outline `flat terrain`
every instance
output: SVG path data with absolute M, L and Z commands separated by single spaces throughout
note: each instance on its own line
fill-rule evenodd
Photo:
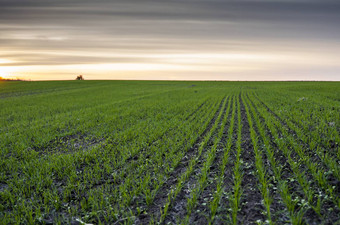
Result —
M 54 81 L 50 82 L 0 82 L 0 224 L 212 224 L 340 224 L 340 82 L 183 82 L 161 81 Z

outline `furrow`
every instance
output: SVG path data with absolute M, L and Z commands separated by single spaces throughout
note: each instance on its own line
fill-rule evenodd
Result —
M 197 186 L 197 180 L 200 175 L 203 171 L 203 167 L 208 159 L 206 158 L 210 155 L 209 150 L 213 149 L 218 141 L 219 140 L 216 136 L 218 132 L 219 128 L 222 124 L 223 118 L 226 117 L 226 100 L 224 106 L 219 115 L 218 119 L 214 125 L 214 129 L 212 131 L 209 135 L 209 139 L 205 145 L 201 145 L 197 152 L 199 152 L 197 157 L 192 159 L 186 172 L 185 171 L 186 175 L 181 177 L 174 191 L 173 198 L 171 202 L 171 206 L 169 210 L 164 210 L 168 213 L 162 215 L 160 222 L 167 224 L 168 223 L 179 223 L 180 219 L 185 218 L 186 211 L 190 209 L 190 205 L 188 205 L 188 201 L 191 195 Z M 170 202 L 164 206 L 167 208 Z
M 323 186 L 317 186 L 313 180 L 314 175 L 308 172 L 308 166 L 305 165 L 306 160 L 301 160 L 300 156 L 296 152 L 292 143 L 280 138 L 280 127 L 277 127 L 273 121 L 272 117 L 268 115 L 259 107 L 257 107 L 258 112 L 269 127 L 270 132 L 272 136 L 272 139 L 282 152 L 286 158 L 285 162 L 289 162 L 288 163 L 293 175 L 292 179 L 298 183 L 298 186 L 295 187 L 295 193 L 299 194 L 296 199 L 296 201 L 300 207 L 304 215 L 303 218 L 309 222 L 307 223 L 318 223 L 322 220 L 326 219 L 323 215 L 328 215 L 327 220 L 331 221 L 337 217 L 333 214 L 337 214 L 338 210 L 336 207 L 338 200 L 331 192 L 332 188 Z M 332 211 L 328 212 L 323 208 L 321 208 L 322 203 L 328 206 L 332 205 Z M 329 194 L 333 203 L 327 199 Z M 255 107 L 254 103 L 251 104 Z M 283 136 L 286 137 L 287 133 Z M 322 187 L 323 191 L 320 189 Z
M 220 167 L 223 163 L 223 157 L 227 139 L 228 137 L 228 129 L 231 123 L 231 104 L 233 101 L 232 97 L 228 103 L 228 105 L 224 119 L 223 119 L 221 128 L 219 134 L 218 138 L 220 141 L 212 147 L 212 151 L 209 153 L 213 153 L 215 156 L 212 163 L 210 165 L 206 165 L 207 169 L 207 175 L 205 183 L 198 184 L 195 186 L 200 187 L 200 192 L 196 202 L 193 208 L 190 213 L 192 215 L 187 215 L 187 220 L 190 223 L 207 224 L 209 220 L 210 211 L 210 204 L 213 199 L 214 191 L 216 188 L 217 182 L 220 175 Z
M 89 182 L 94 186 L 90 186 L 91 190 L 100 188 L 102 186 L 110 192 L 109 196 L 117 196 L 116 198 L 112 198 L 111 204 L 115 203 L 118 207 L 119 204 L 121 212 L 117 213 L 122 217 L 127 216 L 126 214 L 132 213 L 133 217 L 145 216 L 147 212 L 145 211 L 154 200 L 156 194 L 166 180 L 166 176 L 176 167 L 177 163 L 189 148 L 192 142 L 190 130 L 186 129 L 186 131 L 181 139 L 175 138 L 173 141 L 166 137 L 162 143 L 163 146 L 151 146 L 148 154 L 144 154 L 135 161 L 131 161 L 122 168 L 115 167 L 113 171 L 109 172 L 104 180 Z M 209 119 L 197 117 L 190 126 L 184 126 L 185 128 L 194 126 L 198 133 L 204 132 L 204 127 L 209 126 Z M 205 117 L 213 117 L 218 111 L 219 107 L 212 107 L 209 112 Z M 202 124 L 202 121 L 208 121 L 201 127 L 196 124 Z M 130 207 L 130 212 L 125 210 L 124 207 Z M 119 196 L 125 196 L 122 200 Z
M 240 159 L 242 164 L 243 172 L 241 187 L 242 191 L 242 198 L 240 203 L 241 209 L 238 215 L 238 220 L 242 224 L 255 224 L 255 221 L 264 221 L 267 219 L 264 213 L 266 211 L 263 202 L 264 200 L 258 187 L 260 185 L 256 177 L 255 170 L 256 172 L 255 160 L 255 156 L 254 147 L 252 146 L 249 123 L 247 119 L 246 110 L 240 94 L 239 99 L 240 103 L 242 128 L 242 138 L 241 148 L 242 150 Z
M 233 174 L 233 185 L 231 193 L 230 192 L 229 202 L 231 210 L 231 214 L 230 216 L 232 225 L 233 224 L 237 224 L 240 222 L 238 216 L 239 218 L 238 212 L 240 211 L 241 205 L 241 198 L 243 193 L 242 184 L 243 175 L 242 170 L 242 163 L 241 158 L 242 150 L 241 146 L 242 142 L 242 131 L 241 112 L 241 108 L 239 99 L 237 99 L 237 133 L 236 148 L 236 152 L 234 152 L 235 160 L 234 159 Z
M 304 211 L 297 204 L 295 200 L 297 196 L 291 193 L 290 189 L 298 188 L 297 182 L 290 178 L 292 174 L 290 167 L 286 164 L 286 160 L 285 156 L 281 153 L 277 146 L 272 142 L 273 138 L 269 130 L 268 125 L 264 119 L 260 117 L 258 113 L 255 109 L 249 98 L 246 100 L 248 107 L 249 107 L 254 118 L 262 140 L 264 149 L 271 166 L 271 170 L 268 170 L 268 172 L 272 177 L 271 181 L 276 190 L 279 194 L 288 212 L 287 214 L 282 217 L 278 218 L 277 222 L 285 223 L 289 220 L 293 224 L 298 224 L 303 222 Z
M 260 182 L 259 187 L 263 197 L 263 203 L 266 209 L 264 213 L 266 214 L 268 223 L 273 224 L 277 223 L 281 224 L 290 219 L 287 217 L 286 208 L 283 203 L 281 197 L 277 191 L 277 180 L 270 178 L 275 176 L 275 173 L 273 172 L 269 158 L 267 156 L 263 141 L 260 132 L 253 114 L 250 112 L 247 97 L 243 96 L 243 101 L 247 112 L 248 120 L 250 128 L 250 133 L 255 154 L 256 174 L 259 181 Z M 285 168 L 282 155 L 280 155 L 275 159 L 280 160 L 279 164 L 284 168 Z
M 139 157 L 142 156 L 143 158 L 147 158 L 150 154 L 153 154 L 149 151 L 148 151 L 151 146 L 155 145 L 156 141 L 158 143 L 162 143 L 165 141 L 162 139 L 166 139 L 169 135 L 172 132 L 176 131 L 178 127 L 182 126 L 186 126 L 187 124 L 191 123 L 195 116 L 199 111 L 205 103 L 206 102 L 204 102 L 187 117 L 186 118 L 183 123 L 179 123 L 179 124 L 165 131 L 157 133 L 157 135 L 153 136 L 153 138 L 149 141 L 148 142 L 146 147 L 141 149 L 138 149 L 127 158 L 125 159 L 124 157 L 121 161 L 123 162 L 120 164 L 125 165 L 138 161 Z M 131 137 L 127 142 L 131 141 L 134 143 L 135 140 Z M 212 106 L 213 108 L 216 106 Z
M 334 182 L 335 180 L 340 180 L 340 167 L 338 166 L 340 162 L 339 159 L 340 155 L 336 154 L 335 150 L 336 146 L 335 143 L 333 146 L 334 152 L 332 151 L 326 146 L 322 142 L 316 145 L 316 142 L 310 143 L 308 135 L 303 132 L 301 127 L 296 123 L 288 118 L 286 118 L 286 121 L 281 118 L 274 112 L 261 100 L 256 96 L 255 98 L 266 108 L 268 112 L 274 116 L 282 125 L 282 126 L 286 128 L 288 133 L 292 135 L 294 139 L 298 144 L 303 146 L 302 149 L 309 149 L 308 153 L 305 150 L 303 154 L 308 154 L 315 164 L 321 165 L 317 162 L 322 162 L 322 167 L 329 170 L 333 174 L 329 174 L 329 176 L 336 175 L 336 179 L 334 177 L 330 177 L 331 182 Z M 336 189 L 340 189 L 340 184 L 336 184 L 339 185 Z M 338 160 L 334 159 L 337 156 Z M 317 154 L 311 154 L 315 152 Z
M 237 126 L 237 121 L 235 120 L 235 116 L 237 111 L 236 102 L 236 97 L 233 97 L 232 109 L 232 113 L 231 118 L 229 124 L 229 128 L 226 140 L 224 144 L 224 149 L 222 161 L 219 169 L 216 189 L 214 193 L 212 201 L 209 203 L 210 213 L 210 218 L 207 219 L 210 224 L 223 224 L 227 221 L 231 221 L 228 215 L 230 212 L 230 205 L 228 200 L 230 196 L 232 188 L 232 179 L 231 179 L 233 171 L 232 168 L 235 157 L 234 153 L 236 146 L 236 132 L 234 132 L 234 127 Z
M 226 100 L 224 97 L 221 102 L 212 119 L 204 126 L 206 127 L 202 133 L 198 136 L 195 142 L 190 149 L 186 151 L 184 155 L 173 171 L 168 175 L 168 177 L 157 192 L 154 199 L 153 203 L 149 206 L 145 212 L 140 214 L 136 219 L 135 224 L 146 224 L 153 221 L 158 221 L 164 213 L 164 206 L 169 202 L 169 198 L 174 192 L 174 188 L 178 184 L 180 176 L 181 177 L 185 178 L 190 174 L 186 175 L 186 173 L 191 163 L 195 158 L 200 157 L 200 153 L 199 149 L 206 145 L 210 138 L 212 133 L 214 130 L 221 114 Z
M 129 170 L 130 171 L 129 167 L 133 168 L 134 167 L 143 164 L 143 160 L 144 161 L 152 156 L 154 152 L 150 150 L 158 145 L 154 142 L 156 139 L 152 139 L 152 144 L 150 144 L 146 147 L 138 151 L 136 151 L 127 158 L 125 157 L 121 159 L 119 165 L 115 167 L 116 172 L 117 171 L 121 171 L 127 174 Z M 162 143 L 163 145 L 166 141 L 166 139 L 170 133 L 169 129 L 166 134 L 165 134 L 160 137 L 162 138 L 157 140 L 157 143 Z M 196 121 L 191 121 L 187 120 L 184 124 L 182 123 L 177 126 L 181 126 L 186 125 L 191 122 L 198 122 Z M 183 144 L 181 148 L 185 149 L 187 140 L 185 139 L 182 140 Z M 105 183 L 105 181 L 101 181 L 103 182 L 99 182 L 99 184 L 99 185 Z M 211 108 L 213 108 L 218 105 L 217 101 L 216 104 Z M 217 112 L 216 112 L 214 116 L 217 116 Z M 174 127 L 173 131 L 177 130 Z M 211 126 L 211 121 L 210 123 L 208 126 Z M 156 136 L 156 138 L 159 138 L 159 136 Z M 94 186 L 98 185 L 98 184 L 94 184 Z M 204 131 L 205 132 L 206 132 L 208 128 Z M 124 174 L 121 176 L 125 176 Z M 119 156 L 114 156 L 117 157 Z
M 303 145 L 306 145 L 306 143 L 301 144 L 302 140 L 295 138 L 296 135 L 292 135 L 286 131 L 290 128 L 283 129 L 282 125 L 277 120 L 273 119 L 272 121 L 275 125 L 279 136 L 285 137 L 285 143 L 288 147 L 292 149 L 294 154 L 294 158 L 298 159 L 300 169 L 306 171 L 306 175 L 311 182 L 313 185 L 317 185 L 333 198 L 334 203 L 339 207 L 340 199 L 336 196 L 339 196 L 340 192 L 340 169 L 337 162 L 333 161 L 330 157 L 329 159 L 327 153 L 321 158 L 324 164 L 328 166 L 332 171 L 325 171 L 323 167 L 318 161 L 312 160 L 314 158 L 310 153 L 305 151 Z M 268 110 L 264 112 L 264 117 L 268 118 Z M 295 130 L 291 132 L 295 134 Z

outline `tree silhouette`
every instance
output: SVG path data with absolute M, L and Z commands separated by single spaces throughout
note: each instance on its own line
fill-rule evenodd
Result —
M 78 75 L 76 78 L 76 80 L 84 80 L 84 77 L 82 75 Z

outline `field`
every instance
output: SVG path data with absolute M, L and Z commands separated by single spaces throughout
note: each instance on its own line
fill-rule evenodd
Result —
M 0 82 L 0 224 L 209 224 L 340 224 L 340 82 L 193 82 L 155 81 L 81 81 L 17 82 Z

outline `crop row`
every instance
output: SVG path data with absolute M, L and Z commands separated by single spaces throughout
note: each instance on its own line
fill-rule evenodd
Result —
M 83 223 L 106 224 L 253 224 L 332 224 L 340 222 L 340 166 L 339 133 L 340 116 L 339 98 L 329 90 L 336 90 L 336 84 L 315 84 L 316 91 L 312 92 L 308 89 L 314 84 L 301 84 L 297 90 L 294 83 L 278 83 L 182 82 L 106 82 L 102 81 L 60 86 L 56 83 L 27 86 L 20 84 L 23 89 L 7 87 L 0 92 L 1 119 L 0 136 L 0 224 L 62 224 Z

